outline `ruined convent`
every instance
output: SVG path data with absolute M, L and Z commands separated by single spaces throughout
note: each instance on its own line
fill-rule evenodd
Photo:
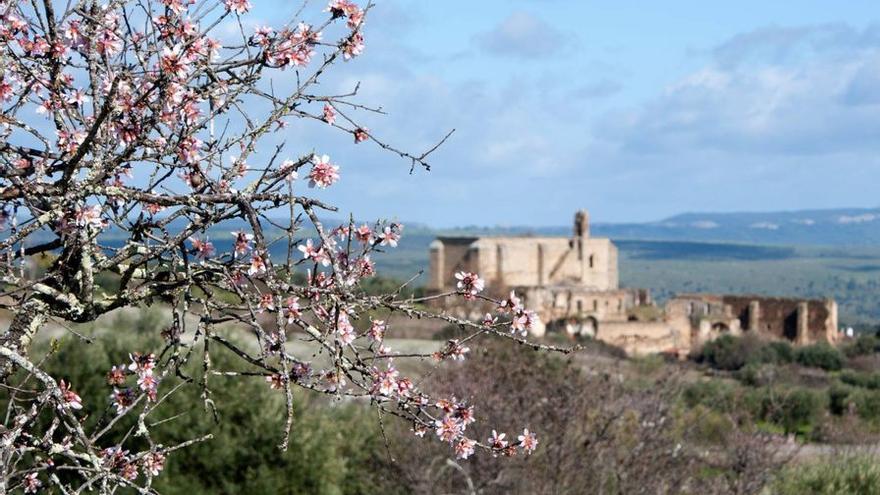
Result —
M 769 338 L 786 339 L 796 344 L 806 344 L 820 341 L 833 342 L 837 337 L 837 306 L 833 300 L 812 300 L 740 295 L 684 294 L 672 298 L 661 308 L 657 306 L 646 289 L 620 288 L 619 283 L 617 248 L 609 239 L 590 237 L 589 214 L 583 210 L 576 213 L 572 237 L 506 236 L 493 237 L 439 236 L 430 246 L 430 271 L 429 292 L 455 291 L 455 273 L 461 271 L 478 273 L 486 282 L 486 294 L 501 299 L 513 289 L 529 308 L 538 312 L 542 323 L 532 330 L 536 337 L 550 331 L 566 332 L 573 337 L 588 336 L 619 347 L 632 354 L 665 353 L 683 355 L 705 342 L 726 333 L 737 335 L 750 332 Z M 445 309 L 463 317 L 478 319 L 486 308 L 456 304 Z

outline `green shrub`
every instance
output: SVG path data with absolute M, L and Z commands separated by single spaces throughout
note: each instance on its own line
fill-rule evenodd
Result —
M 788 433 L 796 432 L 806 429 L 811 428 L 825 407 L 825 396 L 817 392 L 809 389 L 801 388 L 779 389 L 767 388 L 761 390 L 761 410 L 760 419 L 772 422 L 780 426 Z
M 843 370 L 839 377 L 842 382 L 854 386 L 870 389 L 880 389 L 880 373 L 870 373 L 860 372 L 853 370 Z
M 776 495 L 880 495 L 880 465 L 875 458 L 865 456 L 845 456 L 834 458 L 824 459 L 809 464 L 795 465 L 785 471 L 777 480 L 769 493 Z
M 732 412 L 737 404 L 735 387 L 719 380 L 705 380 L 692 383 L 683 390 L 682 397 L 686 405 L 691 408 L 701 405 L 718 411 L 727 412 Z
M 872 390 L 857 390 L 851 395 L 851 399 L 860 418 L 870 421 L 875 421 L 880 420 L 880 392 Z
M 763 349 L 771 351 L 774 358 L 773 363 L 776 364 L 785 364 L 794 362 L 795 356 L 794 349 L 788 341 L 771 341 Z
M 715 368 L 725 370 L 738 370 L 749 364 L 785 364 L 793 362 L 795 358 L 795 352 L 792 346 L 786 341 L 765 341 L 753 335 L 747 335 L 740 337 L 729 335 L 723 335 L 717 339 L 706 343 L 697 357 L 698 361 L 704 362 Z
M 764 413 L 765 397 L 767 393 L 767 388 L 748 388 L 741 396 L 737 405 L 743 411 L 747 412 L 750 417 L 755 421 L 762 421 L 764 418 Z
M 759 386 L 764 385 L 764 379 L 763 366 L 756 363 L 750 363 L 745 366 L 736 372 L 735 376 L 743 384 L 751 386 Z
M 853 357 L 872 354 L 880 350 L 880 340 L 877 336 L 869 334 L 861 334 L 852 342 L 842 347 L 844 354 L 848 357 Z
M 711 444 L 718 445 L 723 444 L 728 437 L 735 429 L 735 425 L 728 415 L 709 408 L 703 405 L 699 405 L 685 412 L 687 413 L 681 418 L 685 422 L 684 427 L 694 439 Z
M 387 464 L 376 418 L 368 409 L 353 403 L 333 403 L 310 394 L 295 393 L 296 415 L 289 450 L 283 453 L 279 448 L 285 415 L 284 395 L 271 389 L 259 378 L 231 378 L 213 377 L 211 381 L 212 397 L 218 407 L 219 423 L 205 409 L 199 388 L 201 369 L 197 362 L 182 371 L 193 379 L 193 385 L 185 385 L 157 408 L 153 421 L 170 420 L 152 430 L 155 439 L 170 446 L 211 432 L 213 438 L 170 454 L 165 472 L 153 482 L 158 493 L 188 495 L 223 493 L 283 494 L 324 494 L 403 493 L 403 489 L 388 485 L 378 476 L 396 468 Z M 137 332 L 97 331 L 93 344 L 71 337 L 61 339 L 56 353 L 48 358 L 44 365 L 47 372 L 72 383 L 90 413 L 86 420 L 86 427 L 113 417 L 108 398 L 110 389 L 104 378 L 110 367 L 128 362 L 128 353 L 134 350 L 159 353 L 162 347 L 159 331 L 165 323 L 161 313 L 148 312 L 118 317 L 112 324 L 113 328 L 137 328 Z M 217 369 L 241 369 L 241 361 L 219 347 L 212 349 L 212 365 Z M 135 418 L 124 418 L 117 427 L 119 434 L 104 439 L 107 446 L 119 440 Z M 160 394 L 181 383 L 176 377 L 167 377 L 160 386 Z M 44 343 L 37 352 L 47 350 Z
M 799 348 L 795 353 L 795 359 L 798 364 L 808 367 L 820 368 L 829 371 L 836 371 L 841 369 L 843 365 L 843 357 L 840 351 L 826 343 L 818 343 Z
M 724 335 L 714 340 L 709 342 L 704 345 L 698 358 L 699 361 L 704 362 L 717 369 L 733 371 L 740 369 L 745 365 L 753 354 L 762 344 L 755 339 L 751 338 L 741 338 L 730 335 Z
M 735 373 L 735 377 L 743 384 L 753 387 L 771 385 L 775 383 L 791 381 L 794 373 L 789 369 L 774 364 L 756 363 L 750 362 Z
M 848 412 L 851 404 L 853 404 L 852 396 L 855 390 L 852 387 L 838 383 L 834 383 L 827 391 L 828 397 L 828 405 L 830 413 L 837 415 L 842 415 Z

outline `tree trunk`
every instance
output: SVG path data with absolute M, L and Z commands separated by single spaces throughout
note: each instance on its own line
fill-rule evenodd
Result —
M 35 299 L 31 299 L 23 303 L 15 315 L 9 327 L 0 337 L 0 346 L 5 347 L 23 356 L 27 356 L 33 336 L 47 320 L 47 308 L 45 303 Z M 0 383 L 4 383 L 13 370 L 13 364 L 5 358 L 0 357 Z

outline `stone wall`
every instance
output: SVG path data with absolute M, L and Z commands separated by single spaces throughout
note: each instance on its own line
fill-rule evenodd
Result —
M 477 272 L 495 292 L 502 291 L 509 287 L 536 287 L 552 284 L 566 283 L 587 287 L 596 290 L 613 290 L 618 288 L 617 248 L 607 239 L 570 239 L 558 237 L 439 237 L 431 244 L 429 289 L 442 290 L 454 287 L 454 274 L 459 271 Z
M 678 328 L 664 321 L 656 322 L 600 322 L 596 334 L 596 338 L 607 343 L 621 348 L 631 355 L 642 355 L 656 353 L 675 353 L 685 356 L 690 347 L 690 338 L 689 331 Z
M 836 338 L 837 328 L 836 303 L 829 300 L 814 300 L 786 298 L 725 295 L 723 299 L 725 304 L 730 306 L 733 314 L 738 317 L 744 329 L 760 333 L 770 337 L 785 339 L 802 344 L 820 341 L 832 341 Z M 798 319 L 803 319 L 800 324 Z
M 543 335 L 545 324 L 553 328 L 563 328 L 574 335 L 588 335 L 637 354 L 672 351 L 680 354 L 725 334 L 737 335 L 751 332 L 770 338 L 787 339 L 797 344 L 837 340 L 837 307 L 834 301 L 717 294 L 684 294 L 669 300 L 663 315 L 652 315 L 653 321 L 630 321 L 631 311 L 640 306 L 650 306 L 656 312 L 647 290 L 619 289 L 618 250 L 609 239 L 589 237 L 589 214 L 582 210 L 576 214 L 572 237 L 505 236 L 497 237 L 439 237 L 431 244 L 429 290 L 436 292 L 456 291 L 455 273 L 462 271 L 477 273 L 486 281 L 486 295 L 502 299 L 512 289 L 523 298 L 526 306 L 538 312 L 542 323 L 532 330 L 535 335 Z M 471 303 L 468 308 L 459 307 L 460 300 L 454 298 L 436 302 L 448 309 L 479 319 L 486 308 Z
M 667 319 L 682 327 L 689 325 L 694 339 L 693 346 L 697 346 L 726 332 L 737 334 L 749 332 L 768 338 L 783 339 L 802 345 L 817 342 L 834 342 L 837 337 L 837 306 L 833 300 L 815 300 L 747 295 L 685 294 L 675 297 L 667 303 Z

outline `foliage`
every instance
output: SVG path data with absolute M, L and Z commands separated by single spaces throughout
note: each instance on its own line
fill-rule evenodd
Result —
M 795 361 L 803 366 L 819 368 L 829 371 L 836 371 L 841 369 L 844 363 L 843 356 L 839 350 L 826 343 L 817 343 L 798 348 L 795 353 Z
M 688 385 L 683 390 L 682 397 L 685 403 L 690 409 L 700 405 L 724 412 L 734 412 L 739 401 L 736 386 L 733 384 L 714 379 L 705 379 Z
M 805 494 L 820 495 L 880 495 L 880 465 L 875 457 L 867 456 L 843 455 L 834 456 L 805 464 L 791 466 L 783 472 L 770 491 L 774 495 L 801 495 Z
M 842 371 L 839 376 L 839 379 L 844 383 L 854 386 L 870 389 L 880 389 L 880 372 L 873 372 L 869 373 L 846 369 Z
M 737 336 L 724 335 L 706 343 L 695 357 L 699 362 L 704 362 L 717 369 L 734 371 L 739 370 L 748 364 L 782 364 L 795 362 L 803 366 L 823 369 L 827 371 L 837 371 L 843 367 L 844 361 L 842 353 L 837 349 L 826 343 L 818 343 L 800 347 L 794 349 L 789 343 L 781 341 L 765 341 L 753 335 Z
M 357 82 L 347 90 L 324 82 L 338 62 L 358 57 L 365 48 L 364 25 L 374 3 L 330 0 L 324 8 L 303 0 L 290 19 L 267 19 L 273 26 L 262 26 L 250 0 L 206 0 L 35 2 L 0 0 L 0 289 L 0 308 L 11 312 L 11 322 L 0 336 L 0 386 L 20 393 L 5 411 L 0 490 L 45 488 L 65 493 L 133 488 L 149 493 L 169 456 L 206 439 L 195 432 L 205 425 L 166 411 L 175 404 L 188 414 L 192 404 L 176 397 L 195 375 L 211 415 L 230 399 L 207 385 L 221 380 L 280 390 L 284 407 L 241 415 L 263 421 L 251 434 L 233 433 L 243 442 L 269 443 L 287 451 L 291 441 L 314 439 L 306 432 L 292 433 L 303 390 L 346 400 L 367 400 L 377 414 L 399 416 L 423 432 L 439 432 L 447 448 L 464 460 L 480 449 L 498 455 L 500 450 L 465 435 L 474 417 L 452 395 L 437 398 L 397 368 L 404 355 L 391 354 L 383 342 L 388 323 L 375 315 L 396 312 L 403 318 L 457 324 L 472 337 L 489 334 L 544 350 L 555 349 L 522 340 L 538 319 L 514 294 L 505 302 L 485 296 L 479 273 L 457 273 L 458 290 L 438 297 L 477 301 L 504 317 L 479 323 L 428 310 L 418 292 L 375 278 L 375 256 L 399 245 L 404 226 L 394 221 L 323 223 L 338 209 L 320 196 L 348 173 L 313 143 L 285 139 L 284 129 L 295 122 L 298 133 L 308 125 L 399 156 L 411 169 L 430 169 L 427 159 L 450 134 L 418 154 L 400 150 L 357 122 L 385 111 L 359 102 Z M 32 353 L 30 344 L 57 325 L 89 324 L 108 314 L 146 306 L 163 306 L 169 316 L 151 350 L 111 348 L 116 368 L 100 369 L 106 362 L 62 349 L 58 357 L 69 367 L 84 362 L 79 371 L 59 367 L 48 373 Z M 411 358 L 463 359 L 470 349 L 454 340 Z M 297 332 L 323 352 L 291 353 L 288 338 Z M 95 381 L 79 375 L 82 370 L 104 377 L 118 387 L 96 399 Z M 237 463 L 228 467 L 255 484 L 244 456 L 206 456 Z M 538 440 L 527 432 L 505 452 L 531 453 Z M 141 322 L 113 329 L 124 344 Z M 171 426 L 185 424 L 193 436 L 183 440 Z M 321 438 L 316 448 L 337 450 L 333 439 Z M 227 339 L 228 326 L 248 330 Z M 280 432 L 280 441 L 271 440 L 270 425 Z M 276 454 L 260 461 L 284 464 Z M 323 481 L 305 485 L 320 492 Z M 340 428 L 354 443 L 358 435 Z
M 760 346 L 760 342 L 754 339 L 746 339 L 729 335 L 724 335 L 714 340 L 705 343 L 697 359 L 704 362 L 715 368 L 725 370 L 737 370 L 743 367 L 748 361 L 756 349 Z
M 791 345 L 786 342 L 778 341 L 766 341 L 754 335 L 736 336 L 727 334 L 705 343 L 696 357 L 699 362 L 704 362 L 717 369 L 735 371 L 750 363 L 758 364 L 763 363 L 775 364 L 788 363 L 793 360 L 793 351 Z
M 855 410 L 860 418 L 869 421 L 876 422 L 880 421 L 880 391 L 872 390 L 857 390 L 852 393 L 849 398 L 854 406 Z
M 620 381 L 616 374 L 584 373 L 571 361 L 519 349 L 489 345 L 441 378 L 449 390 L 462 390 L 475 406 L 505 400 L 515 407 L 486 409 L 489 423 L 496 425 L 518 424 L 522 417 L 529 417 L 546 443 L 533 455 L 505 461 L 483 456 L 452 468 L 444 451 L 433 446 L 416 445 L 407 440 L 411 432 L 398 428 L 401 444 L 392 443 L 392 450 L 400 463 L 412 493 L 468 493 L 472 490 L 487 494 L 518 493 L 552 494 L 557 493 L 642 493 L 647 486 L 654 493 L 751 493 L 764 485 L 787 456 L 777 454 L 775 440 L 759 435 L 730 416 L 699 407 L 680 409 L 678 400 L 684 385 L 667 371 L 657 369 L 655 360 L 645 360 L 650 377 L 643 374 L 635 381 Z M 704 474 L 711 464 L 702 454 L 706 448 L 717 449 L 711 460 L 712 477 Z M 477 438 L 490 438 L 491 431 L 484 429 Z M 494 376 L 506 376 L 506 380 L 495 380 Z
M 880 340 L 876 335 L 863 333 L 857 336 L 855 340 L 847 343 L 841 347 L 844 354 L 849 358 L 872 354 L 880 351 Z
M 779 425 L 788 433 L 796 432 L 811 428 L 825 407 L 825 396 L 819 392 L 810 389 L 798 388 L 775 389 L 771 388 L 763 388 L 761 392 L 761 418 Z
M 854 391 L 852 387 L 836 383 L 827 390 L 828 398 L 829 412 L 836 415 L 842 415 L 848 412 L 852 403 L 852 395 Z
M 193 362 L 182 372 L 194 382 L 180 389 L 157 413 L 156 420 L 168 420 L 159 427 L 168 442 L 184 441 L 194 435 L 211 434 L 213 438 L 169 454 L 165 476 L 156 479 L 154 487 L 162 493 L 186 495 L 224 493 L 287 494 L 371 494 L 377 486 L 383 486 L 383 493 L 399 493 L 391 482 L 384 484 L 377 466 L 394 470 L 383 458 L 383 443 L 375 418 L 361 405 L 353 403 L 336 403 L 297 393 L 297 420 L 289 451 L 283 452 L 277 448 L 285 410 L 283 393 L 270 389 L 261 378 L 252 378 L 256 383 L 220 378 L 213 388 L 212 400 L 217 404 L 218 423 L 207 407 L 196 384 L 203 378 L 203 371 Z M 111 366 L 126 361 L 129 348 L 154 348 L 161 343 L 156 325 L 161 315 L 157 310 L 115 317 L 109 328 L 136 328 L 136 333 L 115 332 L 105 328 L 92 332 L 93 342 L 87 343 L 73 336 L 66 336 L 59 341 L 56 352 L 46 360 L 46 371 L 77 384 L 84 403 L 111 405 L 108 399 L 111 389 L 103 375 Z M 214 363 L 219 369 L 236 366 L 236 358 L 226 351 L 214 355 Z M 179 379 L 170 378 L 163 386 L 172 387 L 182 384 Z M 96 415 L 86 421 L 103 422 L 107 417 Z

